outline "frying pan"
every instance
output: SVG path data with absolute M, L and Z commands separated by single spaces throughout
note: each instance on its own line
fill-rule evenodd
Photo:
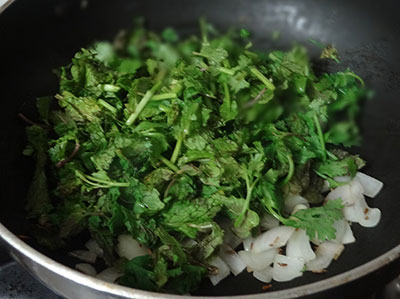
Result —
M 112 297 L 155 298 L 160 294 L 131 289 L 99 281 L 79 273 L 65 266 L 71 266 L 76 262 L 67 257 L 66 251 L 81 247 L 85 236 L 73 242 L 63 251 L 49 252 L 30 239 L 23 241 L 18 237 L 29 234 L 29 225 L 25 219 L 23 204 L 33 171 L 33 162 L 21 155 L 25 143 L 24 124 L 15 116 L 20 112 L 35 119 L 35 97 L 54 94 L 57 90 L 57 81 L 51 70 L 68 63 L 75 52 L 96 40 L 111 39 L 122 29 L 130 27 L 135 16 L 144 16 L 150 28 L 157 31 L 166 26 L 174 26 L 183 36 L 197 31 L 197 19 L 203 15 L 220 30 L 233 26 L 246 28 L 252 32 L 255 46 L 259 49 L 286 48 L 295 42 L 306 45 L 315 58 L 319 51 L 307 39 L 312 39 L 325 43 L 333 43 L 339 50 L 343 61 L 339 65 L 314 61 L 317 71 L 344 70 L 347 66 L 363 77 L 375 94 L 374 99 L 365 103 L 359 120 L 363 135 L 363 146 L 350 150 L 359 154 L 369 162 L 365 172 L 383 181 L 385 186 L 381 194 L 369 204 L 380 208 L 383 216 L 379 225 L 371 229 L 363 229 L 357 225 L 353 226 L 357 242 L 347 246 L 339 261 L 333 263 L 325 274 L 305 273 L 303 277 L 287 283 L 274 283 L 270 291 L 262 293 L 262 284 L 246 273 L 228 278 L 213 288 L 206 279 L 194 296 L 229 296 L 238 295 L 242 298 L 286 298 L 306 296 L 318 298 L 360 298 L 400 274 L 400 199 L 400 161 L 398 157 L 400 152 L 400 19 L 397 15 L 400 7 L 399 1 L 353 0 L 322 1 L 318 0 L 203 0 L 133 1 L 123 0 L 105 1 L 17 0 L 0 15 L 0 53 L 1 61 L 0 78 L 1 120 L 0 149 L 0 190 L 1 194 L 0 225 L 1 238 L 13 257 L 19 261 L 42 282 L 61 295 L 71 298 L 108 298 Z M 280 32 L 280 39 L 272 42 L 271 35 L 275 30 Z M 172 295 L 161 295 L 170 298 L 178 298 Z

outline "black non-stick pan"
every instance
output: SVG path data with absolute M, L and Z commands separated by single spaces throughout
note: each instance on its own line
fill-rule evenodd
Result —
M 0 232 L 12 254 L 45 283 L 64 296 L 74 297 L 78 291 L 70 289 L 80 285 L 82 294 L 91 294 L 94 298 L 108 294 L 141 298 L 155 298 L 156 294 L 137 291 L 130 291 L 118 286 L 104 288 L 104 284 L 89 279 L 48 260 L 20 241 L 14 236 L 29 235 L 29 227 L 24 217 L 23 203 L 33 171 L 33 163 L 21 155 L 25 142 L 24 123 L 16 116 L 20 111 L 31 118 L 35 118 L 35 97 L 54 94 L 57 87 L 56 76 L 51 72 L 55 68 L 68 63 L 75 52 L 96 40 L 111 39 L 122 29 L 132 27 L 134 16 L 144 16 L 149 27 L 157 31 L 166 26 L 173 26 L 183 35 L 197 32 L 197 20 L 203 15 L 220 30 L 232 27 L 246 28 L 252 32 L 255 46 L 259 49 L 286 48 L 296 42 L 307 46 L 316 58 L 319 50 L 308 39 L 313 39 L 325 44 L 332 42 L 340 52 L 341 64 L 322 63 L 315 58 L 315 68 L 319 71 L 342 70 L 349 67 L 364 78 L 368 86 L 375 92 L 374 99 L 365 103 L 359 120 L 362 130 L 363 140 L 362 147 L 351 149 L 369 162 L 365 172 L 383 181 L 386 185 L 380 195 L 369 203 L 382 210 L 381 224 L 371 229 L 363 229 L 357 225 L 353 226 L 356 243 L 348 245 L 339 260 L 331 265 L 326 273 L 318 275 L 306 272 L 303 277 L 286 283 L 273 283 L 272 290 L 262 293 L 262 284 L 245 273 L 235 277 L 229 277 L 214 288 L 205 280 L 196 294 L 201 296 L 261 294 L 275 298 L 314 294 L 315 298 L 342 297 L 361 298 L 400 273 L 399 259 L 400 247 L 400 22 L 399 16 L 400 2 L 381 0 L 338 0 L 332 1 L 310 0 L 157 0 L 94 0 L 90 1 L 56 0 L 17 0 L 0 15 L 0 119 L 1 123 L 0 146 L 0 188 L 1 196 L 0 219 L 6 228 L 1 227 Z M 47 252 L 28 239 L 28 244 L 61 263 L 72 264 L 64 252 Z M 280 32 L 280 38 L 274 42 L 270 37 L 274 31 Z M 66 250 L 80 246 L 79 241 L 72 243 Z

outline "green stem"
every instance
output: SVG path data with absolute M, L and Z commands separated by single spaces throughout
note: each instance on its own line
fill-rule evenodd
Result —
M 283 217 L 277 212 L 269 205 L 266 205 L 266 207 L 269 213 L 281 222 L 285 224 L 286 218 Z
M 329 157 L 331 159 L 335 161 L 339 160 L 338 159 L 338 157 L 332 153 L 328 150 L 327 149 L 327 154 Z
M 116 186 L 114 187 L 128 187 L 130 184 L 126 182 L 117 182 L 104 180 L 88 175 L 86 175 L 77 170 L 76 169 L 76 173 L 81 179 L 89 184 L 96 186 L 102 186 L 96 183 L 102 183 L 104 188 Z
M 170 161 L 164 157 L 162 156 L 160 156 L 160 161 L 162 162 L 171 169 L 175 172 L 178 172 L 179 170 L 179 168 L 174 164 Z
M 222 73 L 232 76 L 236 73 L 232 70 L 228 68 L 224 67 L 217 67 L 217 70 L 221 72 Z
M 294 163 L 292 157 L 289 155 L 287 155 L 287 157 L 289 164 L 289 170 L 287 175 L 283 181 L 282 180 L 281 185 L 284 185 L 288 183 L 292 177 L 294 173 Z
M 117 109 L 105 101 L 101 99 L 97 101 L 99 102 L 98 103 L 105 108 L 110 111 L 114 114 L 118 113 L 117 112 Z
M 225 98 L 225 100 L 224 103 L 225 101 L 230 109 L 231 104 L 231 101 L 229 89 L 227 83 L 223 83 L 224 92 Z
M 98 188 L 109 188 L 109 186 L 107 185 L 102 185 L 92 182 L 87 179 L 86 178 L 85 176 L 78 171 L 76 171 L 76 174 L 81 180 L 90 185 Z
M 251 73 L 259 79 L 267 88 L 268 89 L 273 90 L 271 91 L 275 90 L 275 87 L 272 82 L 267 79 L 259 70 L 254 67 L 250 68 Z
M 165 93 L 161 94 L 153 95 L 151 98 L 152 101 L 157 101 L 161 100 L 172 99 L 177 98 L 177 94 L 175 93 Z
M 170 160 L 171 162 L 171 163 L 175 164 L 179 155 L 182 144 L 184 138 L 181 134 L 177 140 L 173 153 Z
M 359 76 L 352 72 L 346 72 L 346 75 L 356 78 L 360 82 L 362 87 L 366 86 L 365 85 L 364 80 Z
M 245 204 L 244 204 L 239 216 L 237 218 L 234 223 L 235 228 L 236 227 L 240 226 L 243 220 L 245 214 L 249 206 L 250 201 L 252 192 L 252 188 L 247 174 L 245 174 L 246 190 L 247 190 L 246 195 Z
M 109 92 L 118 92 L 120 89 L 120 87 L 112 84 L 104 84 L 101 86 L 104 91 Z
M 323 159 L 326 160 L 327 156 L 325 145 L 324 137 L 323 134 L 319 120 L 316 114 L 314 114 L 313 118 L 315 125 L 316 126 L 319 139 L 321 146 L 321 147 L 323 154 Z
M 134 113 L 132 113 L 126 122 L 126 125 L 130 126 L 131 125 L 135 122 L 141 112 L 147 104 L 154 94 L 161 86 L 162 82 L 160 81 L 154 85 L 151 89 L 147 91 L 137 106 Z

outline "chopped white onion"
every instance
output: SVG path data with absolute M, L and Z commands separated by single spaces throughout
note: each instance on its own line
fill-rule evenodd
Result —
M 302 196 L 289 193 L 289 194 L 285 200 L 284 211 L 286 213 L 289 215 L 291 214 L 295 206 L 299 204 L 302 204 L 308 207 L 309 207 L 309 205 L 308 201 L 304 198 Z
M 351 181 L 351 177 L 349 176 L 336 176 L 338 177 L 334 177 L 334 180 L 337 182 L 342 183 L 349 182 Z
M 348 184 L 340 186 L 334 189 L 326 196 L 326 200 L 335 200 L 340 198 L 345 206 L 348 206 L 353 204 L 357 201 L 363 196 L 362 193 L 362 188 L 361 184 L 357 181 L 353 180 Z
M 377 208 L 365 208 L 364 212 L 364 216 L 360 219 L 359 224 L 364 227 L 373 227 L 377 226 L 380 220 L 381 216 L 381 211 Z
M 324 180 L 324 184 L 323 184 L 321 192 L 324 193 L 330 190 L 330 185 L 328 181 L 326 180 Z
M 344 207 L 343 212 L 344 216 L 348 221 L 360 223 L 359 224 L 364 227 L 374 227 L 379 223 L 381 215 L 381 211 L 376 208 L 369 208 L 366 202 L 364 196 L 358 201 L 353 204 L 354 205 Z
M 83 273 L 91 276 L 95 276 L 96 274 L 97 273 L 95 268 L 90 264 L 84 263 L 79 263 L 81 264 L 76 264 L 75 267 L 77 270 Z
M 346 231 L 346 223 L 348 226 L 348 221 L 344 219 L 339 219 L 341 220 L 337 220 L 333 223 L 333 227 L 334 227 L 336 231 L 335 235 L 336 235 L 335 239 L 331 240 L 332 242 L 343 244 L 343 238 Z
M 93 252 L 85 250 L 74 250 L 76 251 L 69 252 L 69 255 L 78 259 L 85 262 L 93 264 L 96 260 L 97 255 Z
M 369 197 L 374 198 L 381 190 L 383 186 L 383 182 L 380 181 L 372 177 L 360 172 L 357 172 L 355 179 L 359 182 L 360 182 L 363 187 L 364 191 L 364 194 Z
M 277 248 L 281 247 L 285 245 L 295 229 L 293 227 L 285 226 L 278 226 L 267 231 L 263 233 L 254 240 L 253 247 L 253 251 L 257 253 L 273 248 Z
M 117 254 L 121 257 L 124 257 L 130 260 L 138 256 L 142 256 L 145 255 L 149 253 L 148 249 L 144 246 L 142 245 L 131 236 L 126 234 L 123 234 L 118 236 L 118 243 L 116 249 Z
M 268 266 L 268 267 L 262 270 L 256 271 L 253 272 L 253 276 L 257 279 L 265 283 L 267 283 L 271 282 L 272 278 L 272 273 L 273 269 L 272 266 Z
M 343 244 L 349 244 L 355 242 L 355 238 L 352 231 L 351 227 L 348 221 L 346 221 L 345 230 L 342 241 Z
M 273 216 L 267 213 L 265 213 L 260 220 L 260 227 L 262 231 L 265 231 L 275 227 L 279 226 L 279 220 L 277 219 Z
M 292 214 L 291 212 L 292 215 L 296 213 L 297 211 L 302 210 L 310 208 L 303 204 L 299 204 L 297 205 L 293 208 Z
M 96 277 L 102 280 L 113 283 L 114 282 L 120 277 L 123 275 L 122 273 L 118 272 L 115 268 L 111 267 L 109 267 L 102 271 L 97 274 Z
M 252 249 L 254 244 L 254 240 L 256 240 L 252 237 L 247 237 L 247 238 L 243 240 L 243 247 L 245 251 L 253 250 Z
M 326 241 L 318 246 L 315 252 L 316 258 L 305 264 L 308 270 L 319 273 L 323 272 L 330 264 L 333 259 L 337 259 L 340 255 L 344 249 L 343 244 L 339 244 L 331 241 Z
M 96 256 L 101 257 L 102 257 L 104 253 L 102 248 L 99 245 L 94 239 L 90 239 L 85 243 L 85 247 L 90 251 L 96 254 Z
M 351 181 L 351 177 L 349 176 L 338 176 L 333 179 L 337 182 L 343 183 L 345 182 L 349 182 Z M 323 193 L 329 191 L 331 189 L 329 181 L 325 180 L 321 192 Z
M 252 251 L 239 251 L 238 253 L 243 262 L 248 268 L 248 270 L 256 271 L 260 271 L 268 267 L 273 261 L 275 256 L 278 252 L 277 248 L 273 248 L 257 253 L 256 253 Z
M 226 264 L 227 264 L 230 269 L 230 270 L 235 276 L 241 273 L 246 267 L 239 255 L 230 247 L 224 244 L 220 247 L 219 255 Z
M 217 256 L 210 262 L 210 266 L 211 265 L 218 268 L 218 270 L 216 274 L 214 275 L 209 275 L 209 278 L 211 282 L 214 286 L 216 285 L 222 280 L 228 276 L 229 276 L 230 272 L 230 270 L 227 264 L 218 256 Z
M 278 253 L 275 257 L 273 266 L 272 277 L 275 281 L 283 282 L 285 281 L 289 281 L 295 278 L 303 275 L 302 271 L 304 266 L 304 260 L 294 257 L 289 257 Z
M 315 258 L 316 256 L 314 252 L 311 247 L 309 238 L 307 235 L 305 230 L 301 229 L 296 229 L 295 231 L 289 239 L 286 246 L 286 255 L 289 257 L 295 257 L 301 259 L 305 262 L 307 262 Z

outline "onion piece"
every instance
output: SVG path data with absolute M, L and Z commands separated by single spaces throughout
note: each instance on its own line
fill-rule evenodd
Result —
M 297 211 L 302 210 L 310 208 L 303 204 L 299 204 L 294 207 L 292 212 L 291 215 L 295 214 Z
M 324 184 L 323 184 L 321 192 L 324 193 L 330 190 L 330 185 L 328 181 L 326 180 L 324 180 Z
M 287 226 L 278 226 L 267 231 L 262 234 L 256 238 L 253 244 L 253 251 L 257 253 L 261 252 L 268 249 L 281 247 L 285 245 L 291 236 L 295 229 L 295 228 Z
M 262 270 L 256 271 L 253 272 L 253 276 L 257 279 L 265 283 L 267 283 L 271 282 L 272 278 L 272 274 L 273 268 L 272 266 L 268 266 L 268 267 Z
M 77 270 L 83 273 L 91 276 L 95 276 L 97 272 L 96 273 L 96 269 L 90 264 L 86 263 L 78 263 L 80 264 L 76 264 L 75 267 Z
M 117 269 L 113 267 L 110 267 L 100 272 L 96 275 L 96 278 L 109 282 L 113 283 L 114 282 L 120 277 L 124 274 L 122 273 L 120 273 Z
M 338 177 L 334 177 L 334 181 L 341 183 L 349 182 L 351 181 L 351 177 L 349 176 L 336 176 Z M 329 191 L 331 189 L 329 181 L 325 180 L 321 192 L 323 193 Z
M 238 253 L 243 262 L 248 268 L 248 270 L 256 271 L 260 271 L 263 270 L 269 266 L 273 261 L 275 256 L 278 252 L 277 248 L 273 248 L 257 253 L 256 253 L 252 251 L 239 251 Z
M 96 254 L 93 252 L 85 250 L 75 250 L 70 252 L 69 251 L 69 255 L 78 259 L 85 262 L 89 263 L 94 264 L 96 260 Z
M 343 237 L 342 242 L 345 246 L 345 244 L 349 244 L 355 242 L 355 238 L 352 231 L 351 227 L 348 221 L 346 221 L 345 227 L 345 231 Z
M 142 245 L 131 236 L 126 234 L 123 234 L 118 236 L 118 243 L 116 249 L 117 254 L 121 257 L 124 257 L 130 260 L 138 256 L 141 256 L 146 255 L 149 253 L 148 249 L 144 246 Z
M 333 227 L 334 227 L 336 231 L 335 235 L 336 235 L 335 239 L 331 240 L 333 242 L 343 244 L 343 238 L 346 231 L 346 224 L 348 224 L 348 221 L 344 219 L 339 219 L 341 220 L 337 220 L 333 223 Z
M 243 247 L 245 251 L 253 250 L 252 249 L 254 244 L 254 240 L 256 240 L 252 237 L 247 237 L 247 238 L 243 240 Z
M 337 182 L 342 183 L 349 182 L 351 181 L 351 177 L 349 176 L 336 176 L 338 177 L 334 177 L 334 180 Z
M 326 196 L 326 200 L 335 200 L 340 198 L 345 206 L 350 206 L 363 197 L 362 192 L 363 190 L 361 184 L 357 181 L 353 180 L 348 184 L 340 186 L 334 189 Z
M 307 262 L 315 258 L 316 256 L 310 245 L 310 240 L 306 233 L 306 231 L 302 229 L 296 229 L 295 231 L 289 239 L 286 246 L 286 255 L 289 257 L 295 257 L 301 259 L 305 262 Z
M 90 251 L 96 254 L 97 257 L 102 257 L 104 253 L 103 249 L 101 248 L 97 242 L 93 239 L 89 239 L 85 244 L 85 247 Z
M 262 231 L 265 231 L 273 228 L 279 226 L 279 220 L 277 219 L 273 216 L 267 213 L 265 213 L 260 220 L 260 227 Z
M 219 255 L 226 264 L 227 264 L 230 269 L 230 270 L 235 276 L 241 273 L 246 267 L 239 255 L 230 247 L 224 244 L 220 247 Z
M 303 275 L 304 260 L 294 257 L 289 257 L 278 253 L 275 257 L 273 266 L 272 277 L 274 280 L 280 282 L 289 281 L 295 278 Z
M 315 252 L 316 256 L 314 260 L 309 261 L 306 265 L 307 269 L 313 272 L 320 273 L 324 272 L 325 268 L 329 266 L 332 260 L 333 259 L 337 259 L 340 255 L 344 249 L 343 244 L 339 244 L 331 241 L 326 241 L 318 246 Z
M 355 179 L 362 185 L 364 190 L 364 194 L 369 197 L 373 198 L 380 192 L 383 187 L 384 183 L 372 177 L 361 172 L 357 172 Z
M 344 207 L 343 212 L 345 219 L 352 222 L 358 222 L 361 226 L 366 227 L 374 227 L 379 223 L 381 215 L 381 211 L 376 208 L 369 208 L 363 196 L 359 201 L 355 202 L 353 205 Z
M 370 208 L 368 207 L 364 209 L 363 214 L 359 222 L 360 225 L 364 227 L 368 227 L 368 228 L 377 226 L 380 220 L 381 216 L 381 211 L 377 208 Z
M 214 286 L 216 285 L 222 280 L 228 276 L 229 276 L 230 272 L 230 270 L 227 264 L 218 256 L 211 260 L 210 265 L 214 266 L 218 268 L 218 270 L 217 274 L 213 275 L 209 275 L 209 278 L 211 282 Z
M 295 206 L 299 204 L 304 204 L 308 209 L 309 205 L 308 201 L 304 198 L 302 196 L 289 193 L 289 194 L 285 200 L 284 211 L 286 213 L 290 215 L 292 212 Z

